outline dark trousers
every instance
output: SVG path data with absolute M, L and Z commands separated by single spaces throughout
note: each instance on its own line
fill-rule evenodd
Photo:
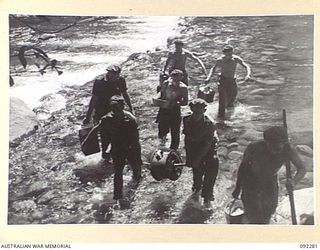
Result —
M 278 203 L 278 184 L 274 182 L 273 190 L 266 192 L 258 193 L 253 190 L 243 190 L 241 197 L 244 206 L 245 214 L 250 224 L 269 224 L 272 216 L 276 210 Z
M 219 81 L 219 85 L 218 89 L 219 93 L 219 110 L 218 112 L 219 116 L 224 116 L 225 114 L 225 109 L 228 107 L 232 107 L 237 95 L 237 86 L 235 78 L 227 78 L 220 76 Z
M 158 134 L 159 138 L 163 138 L 164 137 L 170 132 L 171 132 L 171 143 L 170 148 L 175 150 L 178 149 L 180 141 L 180 136 L 181 118 L 181 114 L 180 107 L 176 107 L 172 109 L 164 109 L 160 108 L 159 111 L 157 119 L 158 123 Z
M 210 153 L 202 161 L 200 166 L 196 168 L 193 168 L 193 186 L 192 190 L 196 192 L 197 192 L 201 191 L 201 195 L 204 199 L 209 200 L 213 200 L 213 189 L 216 179 L 218 172 L 219 163 L 218 158 L 214 158 L 214 155 Z
M 123 194 L 122 195 L 123 185 L 123 171 L 126 161 L 127 160 L 133 172 L 133 178 L 137 180 L 140 179 L 141 175 L 141 163 L 142 165 L 141 156 L 141 149 L 140 145 L 136 145 L 138 146 L 128 148 L 126 149 L 120 149 L 122 148 L 116 149 L 112 148 L 111 151 L 111 155 L 113 159 L 115 173 L 114 174 L 114 197 L 112 197 L 116 200 L 122 198 Z
M 184 73 L 183 77 L 181 81 L 187 85 L 188 87 L 188 74 L 185 70 Z

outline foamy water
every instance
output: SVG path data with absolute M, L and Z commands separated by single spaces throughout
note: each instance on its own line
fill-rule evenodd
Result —
M 57 37 L 44 42 L 42 46 L 48 49 L 48 54 L 50 58 L 54 58 L 62 63 L 64 73 L 58 77 L 57 72 L 49 70 L 43 75 L 37 72 L 35 67 L 28 66 L 26 71 L 19 65 L 15 66 L 18 72 L 13 75 L 15 85 L 10 88 L 10 96 L 16 97 L 22 99 L 30 108 L 34 108 L 40 104 L 39 100 L 45 95 L 56 92 L 66 86 L 75 85 L 81 85 L 91 80 L 98 75 L 104 73 L 107 65 L 113 63 L 119 64 L 127 59 L 130 54 L 137 52 L 145 52 L 148 50 L 153 50 L 157 47 L 166 47 L 166 43 L 167 37 L 174 35 L 177 27 L 179 17 L 171 16 L 155 16 L 151 17 L 125 17 L 117 19 L 106 20 L 103 25 L 98 26 L 99 30 L 105 30 L 100 32 L 94 37 L 90 34 L 90 27 L 84 27 L 89 30 L 82 29 L 77 31 L 79 38 L 64 38 L 57 35 Z M 113 30 L 106 30 L 111 24 L 121 27 Z M 88 36 L 86 38 L 86 32 L 88 32 Z M 125 25 L 121 25 L 124 21 Z

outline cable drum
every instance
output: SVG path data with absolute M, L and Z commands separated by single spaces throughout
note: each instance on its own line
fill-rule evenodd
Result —
M 170 149 L 164 148 L 162 149 L 158 149 L 154 151 L 151 155 L 150 159 L 151 165 L 151 174 L 155 180 L 159 181 L 167 178 L 174 181 L 178 179 L 181 175 L 183 166 L 185 165 L 182 161 L 181 157 L 177 151 Z

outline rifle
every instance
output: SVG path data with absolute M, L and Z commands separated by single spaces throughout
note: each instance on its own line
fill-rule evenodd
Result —
M 288 193 L 289 197 L 290 206 L 291 210 L 291 215 L 292 223 L 293 225 L 297 225 L 296 213 L 295 209 L 294 198 L 293 190 L 292 190 L 289 188 L 287 188 Z M 286 171 L 286 176 L 287 182 L 290 178 L 291 180 L 291 169 L 290 162 L 287 158 L 285 161 Z M 286 138 L 288 139 L 287 123 L 286 116 L 286 112 L 284 108 L 283 111 L 283 124 L 286 134 Z

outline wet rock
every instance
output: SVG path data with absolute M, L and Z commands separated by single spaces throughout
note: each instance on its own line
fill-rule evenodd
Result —
M 114 172 L 113 167 L 109 166 L 110 167 L 104 166 L 86 166 L 82 168 L 74 169 L 73 171 L 76 177 L 78 177 L 82 183 L 94 182 L 95 181 L 100 181 L 111 175 Z
M 278 86 L 283 84 L 284 82 L 280 80 L 269 80 L 265 79 L 263 80 L 259 80 L 259 83 L 266 85 L 273 86 Z
M 232 179 L 236 180 L 237 174 L 240 164 L 240 162 L 236 162 L 238 163 L 230 163 L 229 166 L 229 171 L 231 175 L 231 179 Z
M 60 94 L 56 93 L 54 94 L 50 94 L 43 97 L 39 100 L 43 103 L 37 108 L 41 109 L 46 110 L 50 113 L 60 110 L 65 107 L 66 103 L 66 100 L 64 96 Z
M 272 47 L 276 49 L 285 50 L 289 49 L 288 48 L 288 47 L 280 45 L 274 44 L 275 45 L 270 45 L 270 47 Z
M 9 214 L 8 217 L 8 224 L 11 225 L 26 225 L 30 224 L 31 220 L 30 220 L 31 218 L 29 216 L 13 214 Z
M 232 160 L 240 160 L 242 158 L 243 154 L 242 152 L 236 151 L 232 151 L 228 154 L 228 158 Z
M 75 156 L 71 155 L 66 158 L 66 162 L 75 162 L 76 160 Z
M 268 89 L 261 88 L 253 90 L 248 94 L 253 95 L 261 95 L 263 96 L 272 95 L 274 91 L 273 89 Z
M 17 98 L 11 96 L 10 101 L 10 126 L 9 137 L 10 141 L 12 141 L 17 138 L 27 134 L 31 131 L 35 131 L 35 126 L 38 126 L 39 124 L 38 120 L 34 112 L 28 108 L 28 106 L 21 100 Z
M 12 208 L 17 212 L 22 212 L 26 213 L 33 210 L 37 207 L 36 203 L 32 200 L 24 200 L 22 201 L 16 201 L 12 203 Z
M 306 155 L 306 156 L 313 157 L 313 151 L 309 146 L 305 145 L 297 145 L 296 148 L 299 153 Z
M 221 157 L 226 158 L 228 153 L 228 149 L 225 147 L 220 147 L 217 149 L 217 153 L 219 157 Z
M 32 219 L 35 220 L 40 220 L 45 217 L 46 217 L 46 215 L 43 211 L 37 210 L 36 210 L 32 212 L 31 215 Z
M 34 175 L 38 172 L 36 168 L 32 166 L 28 166 L 30 167 L 25 171 L 25 175 L 28 176 Z
M 62 138 L 64 142 L 64 145 L 67 146 L 73 146 L 79 144 L 79 140 L 77 136 L 73 135 L 67 135 Z
M 91 197 L 90 202 L 93 203 L 98 203 L 98 204 L 102 201 L 104 200 L 104 195 L 100 193 L 96 193 L 98 194 L 95 194 Z
M 313 184 L 314 173 L 312 172 L 307 172 L 303 179 L 295 186 L 296 191 L 297 190 L 307 188 L 313 187 L 314 183 Z
M 259 140 L 263 138 L 262 135 L 262 133 L 257 131 L 253 129 L 248 129 L 241 137 L 241 138 L 246 140 L 249 141 L 254 141 Z
M 278 55 L 278 52 L 270 51 L 264 51 L 260 52 L 262 55 L 266 55 L 271 56 Z
M 41 194 L 45 192 L 49 189 L 48 187 L 48 183 L 45 181 L 38 181 L 32 184 L 27 188 L 27 192 L 22 196 L 24 197 L 37 197 Z
M 307 157 L 309 156 L 300 155 L 300 157 L 302 161 L 306 168 L 307 172 L 313 172 L 313 158 Z
M 56 189 L 52 190 L 51 190 L 45 193 L 38 197 L 37 202 L 39 204 L 46 204 L 53 199 L 57 197 L 60 197 L 61 195 L 61 191 L 60 191 Z
M 232 142 L 234 143 L 231 143 L 226 146 L 227 148 L 228 149 L 235 148 L 239 146 L 240 145 L 236 142 Z
M 228 172 L 230 170 L 230 166 L 228 162 L 221 162 L 223 163 L 219 163 L 219 170 L 222 171 Z
M 312 131 L 301 131 L 299 132 L 290 132 L 289 136 L 290 141 L 294 142 L 294 144 L 299 145 L 306 145 L 310 147 L 314 146 L 313 145 L 313 135 Z
M 82 219 L 81 215 L 77 215 L 69 214 L 64 217 L 57 219 L 56 224 L 78 224 L 80 220 L 81 222 L 83 218 Z
M 248 96 L 245 100 L 246 103 L 251 103 L 263 100 L 265 97 L 262 95 L 252 95 Z
M 249 145 L 250 141 L 246 140 L 242 138 L 241 138 L 236 142 L 238 142 L 240 146 L 245 146 Z
M 302 220 L 308 215 L 312 216 L 314 213 L 314 188 L 305 188 L 307 189 L 303 189 L 294 191 L 295 202 L 295 206 L 296 210 L 298 224 L 301 224 Z M 285 197 L 279 204 L 277 210 L 276 209 L 276 214 L 280 216 L 283 220 L 282 222 L 285 224 L 292 224 L 291 219 L 291 214 L 289 201 L 288 197 Z

